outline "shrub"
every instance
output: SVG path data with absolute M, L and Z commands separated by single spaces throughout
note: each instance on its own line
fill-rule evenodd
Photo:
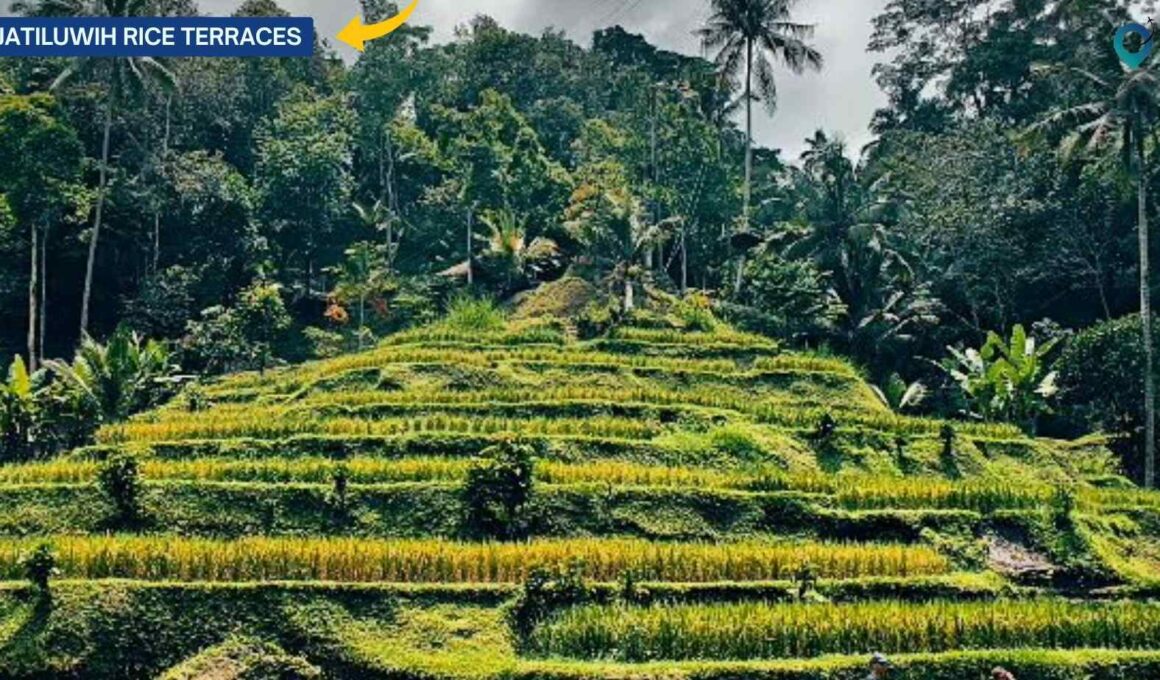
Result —
M 134 456 L 123 454 L 115 454 L 103 463 L 98 474 L 98 484 L 101 490 L 114 507 L 115 513 L 112 521 L 121 526 L 130 527 L 140 523 L 144 515 L 142 500 L 143 484 L 138 461 Z
M 518 596 L 507 611 L 507 619 L 519 645 L 528 644 L 537 626 L 557 611 L 589 602 L 594 593 L 584 578 L 584 564 L 578 560 L 573 560 L 565 565 L 558 564 L 553 567 L 536 567 L 529 575 Z
M 607 301 L 593 301 L 588 303 L 576 318 L 577 331 L 581 338 L 589 339 L 598 337 L 603 335 L 616 325 L 620 316 L 620 307 L 615 301 L 609 300 Z
M 786 259 L 771 249 L 762 249 L 751 258 L 746 267 L 746 284 L 737 308 L 729 308 L 728 320 L 737 323 L 747 330 L 756 331 L 789 340 L 809 340 L 828 336 L 833 332 L 844 311 L 842 303 L 832 291 L 826 275 L 811 261 Z
M 217 307 L 204 311 L 202 320 L 189 323 L 185 346 L 186 352 L 205 370 L 215 373 L 256 369 L 264 372 L 272 362 L 276 350 L 285 339 L 286 332 L 293 323 L 283 301 L 278 285 L 256 282 L 242 292 L 236 305 L 229 308 Z
M 718 328 L 719 323 L 712 311 L 712 303 L 708 296 L 701 294 L 690 294 L 676 305 L 676 312 L 686 330 L 698 332 L 712 332 Z
M 463 504 L 466 512 L 465 525 L 470 535 L 508 540 L 519 538 L 526 533 L 524 511 L 533 490 L 534 449 L 531 445 L 514 440 L 504 440 L 482 452 L 469 469 L 463 489 Z
M 327 501 L 334 513 L 336 522 L 340 527 L 348 525 L 352 519 L 353 505 L 349 495 L 350 469 L 344 463 L 335 469 L 332 476 L 332 487 Z
M 49 593 L 50 579 L 58 574 L 57 563 L 57 556 L 50 544 L 41 544 L 22 558 L 21 565 L 28 580 L 42 593 Z
M 189 413 L 199 413 L 208 410 L 213 404 L 208 394 L 203 386 L 197 383 L 191 383 L 184 388 L 179 395 L 178 400 L 180 405 Z
M 1133 472 L 1142 474 L 1142 462 L 1144 410 L 1143 393 L 1144 358 L 1142 338 L 1142 325 L 1139 316 L 1131 316 L 1094 326 L 1071 339 L 1055 364 L 1060 376 L 1060 387 L 1065 413 L 1078 422 L 1076 430 L 1097 429 L 1123 436 L 1113 444 Z M 1160 338 L 1160 322 L 1155 328 Z
M 1074 528 L 1074 514 L 1077 504 L 1076 492 L 1070 487 L 1061 485 L 1055 489 L 1051 503 L 1052 514 L 1056 528 L 1063 532 Z
M 754 435 L 742 425 L 728 425 L 713 430 L 708 437 L 714 450 L 727 454 L 729 457 L 745 461 L 759 461 L 764 459 L 767 454 L 764 448 Z
M 505 327 L 505 318 L 503 313 L 492 300 L 485 298 L 475 298 L 465 295 L 454 299 L 443 322 L 446 326 L 457 331 L 486 333 L 502 331 Z

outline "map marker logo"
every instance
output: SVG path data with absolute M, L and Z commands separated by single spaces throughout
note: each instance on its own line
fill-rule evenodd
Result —
M 1120 59 L 1131 69 L 1138 69 L 1151 54 L 1154 48 L 1153 35 L 1149 29 L 1137 23 L 1130 23 L 1121 27 L 1116 33 L 1114 40 L 1114 47 Z M 1136 34 L 1140 36 L 1142 42 L 1138 51 L 1133 52 L 1126 46 L 1126 40 L 1130 34 Z

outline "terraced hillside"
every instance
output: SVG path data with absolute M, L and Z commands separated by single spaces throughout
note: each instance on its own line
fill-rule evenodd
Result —
M 0 570 L 8 580 L 0 595 L 0 677 L 336 678 L 860 678 L 870 651 L 895 654 L 901 678 L 979 678 L 1001 663 L 1023 678 L 1160 678 L 1160 506 L 1160 496 L 1124 487 L 1112 474 L 1099 443 L 1031 440 L 1012 427 L 906 418 L 888 411 L 850 365 L 838 359 L 781 352 L 772 342 L 714 325 L 699 331 L 657 318 L 584 343 L 557 321 L 478 323 L 455 317 L 434 326 L 396 336 L 368 352 L 281 370 L 232 377 L 186 393 L 166 408 L 100 432 L 98 445 L 56 461 L 0 468 Z M 514 503 L 476 501 L 511 464 L 504 454 L 534 452 L 530 496 Z M 26 584 L 27 556 L 47 542 L 56 551 L 58 572 L 46 594 Z M 488 529 L 480 531 L 479 512 L 498 505 Z

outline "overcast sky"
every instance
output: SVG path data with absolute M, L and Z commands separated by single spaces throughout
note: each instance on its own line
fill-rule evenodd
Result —
M 780 109 L 772 118 L 762 110 L 755 116 L 755 137 L 764 145 L 784 149 L 787 158 L 795 158 L 803 147 L 803 140 L 819 127 L 844 134 L 854 152 L 870 139 L 867 127 L 873 111 L 885 102 L 869 72 L 878 55 L 866 54 L 871 19 L 887 0 L 801 0 L 794 14 L 797 20 L 818 25 L 815 42 L 827 60 L 823 73 L 798 76 L 786 72 L 779 75 Z M 693 32 L 709 15 L 707 0 L 422 0 L 411 22 L 433 26 L 437 40 L 450 40 L 454 27 L 481 13 L 489 14 L 507 28 L 537 34 L 547 28 L 563 29 L 575 41 L 588 46 L 594 29 L 619 24 L 666 49 L 697 55 L 701 51 Z M 358 11 L 358 0 L 279 0 L 279 4 L 295 15 L 314 15 L 319 31 L 332 38 Z M 212 14 L 229 14 L 241 0 L 200 0 L 203 11 Z

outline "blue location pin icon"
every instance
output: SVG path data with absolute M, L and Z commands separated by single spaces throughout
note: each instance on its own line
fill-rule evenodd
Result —
M 1151 55 L 1154 45 L 1152 33 L 1145 27 L 1137 23 L 1130 23 L 1121 27 L 1117 32 L 1114 39 L 1114 47 L 1120 59 L 1131 69 L 1137 69 Z M 1141 44 L 1137 51 L 1133 52 L 1127 47 L 1126 42 L 1129 35 L 1134 33 L 1140 36 Z

